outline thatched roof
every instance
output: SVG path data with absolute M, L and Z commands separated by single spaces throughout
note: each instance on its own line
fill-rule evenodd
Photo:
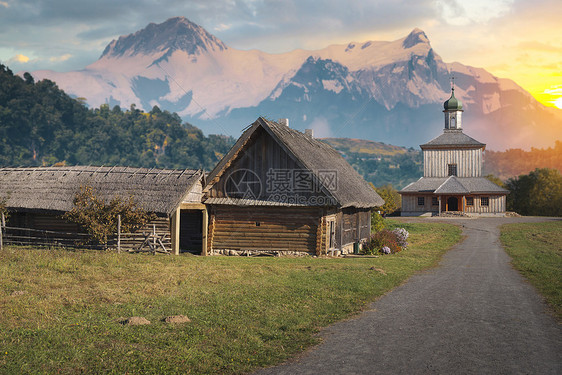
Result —
M 383 205 L 384 201 L 341 155 L 329 145 L 323 142 L 289 127 L 260 117 L 244 132 L 233 147 L 222 159 L 208 176 L 208 185 L 206 189 L 225 173 L 232 160 L 246 144 L 250 138 L 258 129 L 262 128 L 304 167 L 315 175 L 318 181 L 323 182 L 319 174 L 323 171 L 337 171 L 337 182 L 335 187 L 324 185 L 325 190 L 340 207 L 372 208 Z
M 425 144 L 420 145 L 421 150 L 428 149 L 453 148 L 470 148 L 472 149 L 485 148 L 486 145 L 463 133 L 461 129 L 445 129 L 443 133 L 437 137 L 430 141 Z
M 197 182 L 203 178 L 203 172 L 199 170 L 172 170 L 120 167 L 73 166 L 69 167 L 0 168 L 0 199 L 7 199 L 7 208 L 22 210 L 36 210 L 66 212 L 72 208 L 74 198 L 81 186 L 91 186 L 98 196 L 108 201 L 117 196 L 128 198 L 131 194 L 143 209 L 159 214 L 170 214 L 181 202 L 185 196 Z

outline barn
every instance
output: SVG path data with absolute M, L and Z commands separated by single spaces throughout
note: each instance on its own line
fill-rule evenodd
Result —
M 62 167 L 0 168 L 0 200 L 4 200 L 10 213 L 7 227 L 26 228 L 43 231 L 44 235 L 61 237 L 56 233 L 81 233 L 80 228 L 76 224 L 68 222 L 61 218 L 64 213 L 72 209 L 74 198 L 82 185 L 92 187 L 96 195 L 108 201 L 117 196 L 125 198 L 132 196 L 143 209 L 156 214 L 157 218 L 135 234 L 124 236 L 122 246 L 126 249 L 134 249 L 139 247 L 145 238 L 144 233 L 153 232 L 163 243 L 167 251 L 177 254 L 181 251 L 201 252 L 205 245 L 206 208 L 201 202 L 201 193 L 205 180 L 203 170 L 176 170 L 116 167 L 71 166 L 73 167 Z
M 260 117 L 246 129 L 236 143 L 211 172 L 207 178 L 207 183 L 203 190 L 203 201 L 207 207 L 209 216 L 206 254 L 252 255 L 257 254 L 290 255 L 341 253 L 350 253 L 370 236 L 370 210 L 385 203 L 382 199 L 345 160 L 336 150 L 314 137 L 311 130 L 302 133 L 289 127 L 287 119 L 276 122 Z

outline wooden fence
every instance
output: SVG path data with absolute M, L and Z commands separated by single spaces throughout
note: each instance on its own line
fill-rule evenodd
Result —
M 91 235 L 84 233 L 43 230 L 21 227 L 6 226 L 5 218 L 2 213 L 0 223 L 0 251 L 6 245 L 29 246 L 48 248 L 94 249 L 96 250 L 115 249 L 119 252 L 141 252 L 162 253 L 169 254 L 171 251 L 171 242 L 169 232 L 162 231 L 156 224 L 149 225 L 134 233 L 121 233 L 120 216 L 118 223 L 118 231 L 108 240 L 108 245 L 96 244 L 92 244 L 92 239 Z

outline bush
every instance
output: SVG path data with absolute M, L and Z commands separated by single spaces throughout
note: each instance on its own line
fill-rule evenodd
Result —
M 404 228 L 398 228 L 391 231 L 395 234 L 398 245 L 403 249 L 405 249 L 408 245 L 408 244 L 407 240 L 409 236 L 409 232 Z
M 85 229 L 88 234 L 90 234 L 93 241 L 105 246 L 108 241 L 108 237 L 115 233 L 117 229 L 118 216 L 121 215 L 121 229 L 124 233 L 133 232 L 156 218 L 155 214 L 144 211 L 137 203 L 132 195 L 127 199 L 116 196 L 111 201 L 107 202 L 95 194 L 94 189 L 90 186 L 81 186 L 73 201 L 73 208 L 64 214 L 63 218 L 67 220 L 78 224 Z
M 373 212 L 371 216 L 371 232 L 375 233 L 380 231 L 384 229 L 386 226 L 386 224 L 383 217 L 377 212 Z
M 410 235 L 405 228 L 399 228 L 391 231 L 384 229 L 373 234 L 363 248 L 363 252 L 368 255 L 381 254 L 390 254 L 398 252 L 404 249 L 408 246 L 407 239 Z

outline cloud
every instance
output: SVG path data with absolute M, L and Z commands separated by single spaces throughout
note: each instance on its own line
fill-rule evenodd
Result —
M 67 60 L 73 56 L 70 54 L 65 54 L 61 56 L 57 56 L 51 57 L 49 59 L 50 62 L 62 62 Z
M 10 6 L 7 2 L 3 1 L 0 1 L 0 6 L 4 7 L 5 8 L 9 8 Z
M 30 58 L 22 54 L 18 54 L 8 60 L 9 63 L 26 63 L 30 61 Z
M 314 136 L 314 137 L 321 138 L 326 138 L 333 137 L 333 135 L 327 120 L 323 117 L 315 117 L 313 121 L 309 125 L 312 130 L 313 130 Z
M 443 19 L 447 24 L 459 26 L 465 26 L 470 24 L 487 22 L 492 19 L 501 17 L 505 15 L 511 10 L 514 0 L 473 0 L 469 1 L 453 0 L 438 0 L 436 3 Z
M 558 96 L 562 96 L 562 85 L 556 85 L 551 88 L 543 90 L 545 94 L 549 94 Z
M 214 30 L 217 31 L 223 31 L 231 29 L 232 25 L 228 24 L 229 25 L 223 24 L 222 23 L 214 27 Z

